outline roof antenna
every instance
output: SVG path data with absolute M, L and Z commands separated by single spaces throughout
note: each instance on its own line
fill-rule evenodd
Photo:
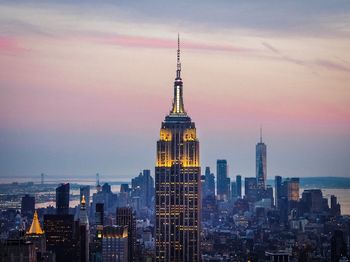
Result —
M 178 32 L 178 42 L 177 57 L 177 78 L 181 78 L 180 75 L 181 69 L 180 54 L 180 37 Z

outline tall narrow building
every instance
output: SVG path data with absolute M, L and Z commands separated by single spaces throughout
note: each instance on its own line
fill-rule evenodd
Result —
M 256 146 L 256 172 L 257 186 L 258 190 L 264 190 L 266 185 L 267 173 L 266 150 L 267 152 L 265 143 L 263 143 L 262 138 L 262 129 L 260 129 L 260 141 Z
M 218 159 L 217 162 L 217 196 L 218 200 L 227 200 L 229 199 L 230 185 L 230 179 L 228 176 L 228 168 L 227 161 L 224 159 Z
M 136 221 L 134 217 L 135 215 L 131 207 L 117 207 L 116 210 L 116 225 L 119 226 L 127 226 L 128 234 L 128 262 L 132 262 L 137 260 L 135 254 L 136 248 Z
M 204 192 L 201 193 L 204 194 L 204 197 L 211 196 L 211 197 L 215 197 L 215 178 L 214 174 L 210 172 L 210 167 L 206 167 L 205 172 L 205 183 Z
M 236 178 L 237 192 L 237 196 L 240 198 L 242 198 L 242 179 L 241 175 L 237 175 Z
M 282 177 L 280 176 L 275 176 L 275 205 L 277 209 L 278 207 L 278 210 L 281 206 L 280 199 L 281 201 L 282 193 Z
M 183 98 L 183 83 L 181 78 L 180 45 L 178 39 L 177 62 L 177 67 L 176 76 L 174 84 L 174 96 L 172 108 L 169 114 L 162 123 L 160 133 L 160 138 L 157 143 L 157 160 L 155 169 L 156 201 L 156 261 L 187 262 L 193 262 L 200 261 L 200 181 L 199 142 L 196 136 L 196 131 L 195 124 L 187 114 L 184 107 Z
M 56 189 L 56 213 L 60 215 L 67 214 L 69 213 L 69 200 L 70 184 L 68 183 L 67 183 L 59 185 Z
M 80 206 L 79 229 L 79 246 L 80 252 L 79 256 L 81 262 L 88 262 L 89 260 L 89 238 L 90 240 L 89 233 L 89 227 L 88 216 L 87 212 L 85 195 L 83 193 L 81 200 Z

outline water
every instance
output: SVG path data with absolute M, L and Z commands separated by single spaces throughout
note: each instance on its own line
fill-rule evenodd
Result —
M 341 211 L 342 215 L 350 215 L 350 189 L 321 189 L 323 193 L 323 196 L 329 199 L 331 195 L 335 195 L 337 198 L 337 199 L 341 206 Z M 329 204 L 330 206 L 330 202 L 329 200 Z
M 71 189 L 70 192 L 70 200 L 69 205 L 72 209 L 73 208 L 80 204 L 80 190 L 78 189 Z M 51 206 L 55 207 L 56 203 L 55 200 L 51 200 L 53 201 L 49 201 L 38 203 L 35 204 L 35 208 L 45 208 L 49 206 Z M 120 185 L 111 185 L 111 191 L 114 193 L 118 193 L 120 190 Z M 97 192 L 94 186 L 91 186 L 90 191 L 90 198 L 92 202 L 92 195 Z M 51 192 L 50 194 L 55 194 L 55 192 Z M 73 195 L 73 200 L 72 198 Z

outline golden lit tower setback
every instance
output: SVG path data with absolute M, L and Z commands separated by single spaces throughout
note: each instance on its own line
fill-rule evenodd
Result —
M 37 211 L 35 209 L 33 220 L 31 226 L 27 232 L 26 234 L 31 235 L 40 235 L 44 234 L 44 232 L 41 228 L 40 223 L 38 217 Z
M 200 174 L 199 151 L 199 142 L 196 136 L 196 131 L 195 124 L 187 114 L 184 108 L 183 97 L 183 83 L 181 77 L 180 48 L 180 43 L 178 38 L 177 64 L 176 78 L 174 84 L 174 97 L 171 111 L 162 123 L 160 133 L 160 138 L 157 143 L 157 159 L 155 171 L 156 197 L 156 261 L 173 261 L 191 262 L 200 261 Z

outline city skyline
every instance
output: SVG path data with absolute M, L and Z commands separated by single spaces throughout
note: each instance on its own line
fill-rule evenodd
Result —
M 348 159 L 350 144 L 350 0 L 311 0 L 195 1 L 112 1 L 78 0 L 74 1 L 0 0 L 0 261 L 13 262 L 196 262 L 297 261 L 350 262 L 350 163 Z
M 22 176 L 39 177 L 42 172 L 49 176 L 94 177 L 95 172 L 107 177 L 118 177 L 122 180 L 131 178 L 142 169 L 153 167 L 155 162 L 154 143 L 157 138 L 159 124 L 169 103 L 170 88 L 174 64 L 173 58 L 177 33 L 181 34 L 185 67 L 183 77 L 186 82 L 186 104 L 199 129 L 202 165 L 214 168 L 217 159 L 228 159 L 230 177 L 240 174 L 244 177 L 255 176 L 255 156 L 254 147 L 259 138 L 259 125 L 264 127 L 264 140 L 268 147 L 268 179 L 276 176 L 350 176 L 347 155 L 350 144 L 350 125 L 349 90 L 346 86 L 350 79 L 348 18 L 350 7 L 345 0 L 334 6 L 326 1 L 290 2 L 282 7 L 272 1 L 251 5 L 242 1 L 234 3 L 224 2 L 214 7 L 205 2 L 199 6 L 192 4 L 167 4 L 161 9 L 154 0 L 149 6 L 124 3 L 116 5 L 109 2 L 96 6 L 92 2 L 60 3 L 46 3 L 13 1 L 3 3 L 0 13 L 0 90 L 1 94 L 0 131 L 0 178 Z M 202 11 L 202 15 L 188 16 L 197 7 Z M 180 19 L 170 11 L 183 10 Z M 151 12 L 162 12 L 162 16 L 152 18 Z M 291 9 L 291 15 L 281 15 L 286 8 Z M 247 12 L 244 20 L 239 12 Z

